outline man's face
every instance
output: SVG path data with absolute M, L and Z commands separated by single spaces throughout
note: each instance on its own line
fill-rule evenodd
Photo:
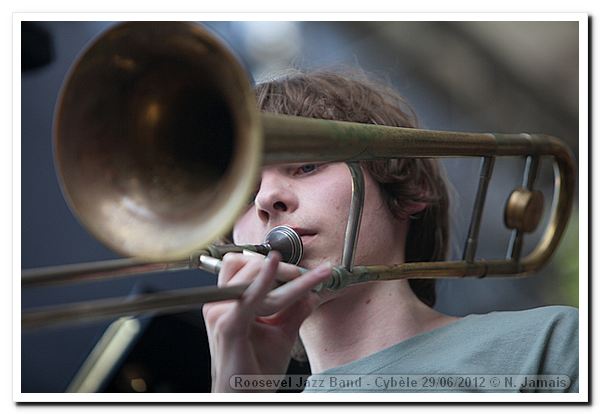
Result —
M 301 236 L 304 246 L 304 257 L 299 266 L 312 269 L 319 264 L 328 261 L 333 265 L 339 265 L 341 261 L 345 232 L 350 206 L 352 182 L 348 167 L 343 163 L 331 163 L 327 164 L 290 164 L 263 168 L 260 184 L 254 202 L 235 224 L 233 234 L 235 244 L 257 244 L 262 243 L 267 232 L 276 225 L 287 225 L 295 229 Z M 403 258 L 406 223 L 393 217 L 382 198 L 378 185 L 369 174 L 365 173 L 365 200 L 357 250 L 354 263 L 363 265 L 399 263 Z

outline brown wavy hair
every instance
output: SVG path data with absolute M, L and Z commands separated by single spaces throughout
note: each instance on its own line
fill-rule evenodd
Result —
M 363 72 L 318 70 L 308 72 L 294 71 L 256 85 L 255 89 L 259 110 L 266 112 L 330 120 L 347 121 L 397 127 L 419 128 L 415 112 L 400 95 L 382 81 L 376 81 Z M 410 218 L 405 254 L 405 262 L 432 261 L 445 260 L 449 242 L 449 199 L 446 177 L 437 160 L 422 158 L 396 158 L 361 162 L 363 167 L 379 184 L 390 211 L 397 217 L 406 219 L 408 207 L 413 203 L 426 203 L 425 209 Z M 432 308 L 436 300 L 435 279 L 409 279 L 409 285 L 417 297 Z

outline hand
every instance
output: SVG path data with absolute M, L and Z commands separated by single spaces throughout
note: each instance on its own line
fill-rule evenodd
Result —
M 234 375 L 264 374 L 269 375 L 285 374 L 289 362 L 292 348 L 298 337 L 298 331 L 302 323 L 317 306 L 319 302 L 319 296 L 310 289 L 327 279 L 331 274 L 331 266 L 320 266 L 301 275 L 299 267 L 280 262 L 280 255 L 276 252 L 271 252 L 267 258 L 230 253 L 225 256 L 218 278 L 218 286 L 241 284 L 250 284 L 239 300 L 205 304 L 202 308 L 207 331 L 211 355 L 213 392 L 226 392 L 235 391 L 230 384 L 230 378 Z M 271 291 L 276 284 L 276 279 L 291 281 Z

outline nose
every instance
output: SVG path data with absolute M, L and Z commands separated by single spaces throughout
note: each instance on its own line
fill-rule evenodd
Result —
M 283 174 L 278 173 L 276 169 L 265 169 L 262 174 L 260 187 L 255 199 L 255 204 L 258 216 L 262 222 L 267 223 L 270 221 L 276 221 L 279 215 L 293 212 L 298 207 L 298 198 L 290 183 Z

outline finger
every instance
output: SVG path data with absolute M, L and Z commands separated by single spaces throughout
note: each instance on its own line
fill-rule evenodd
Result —
M 222 262 L 221 269 L 218 276 L 217 286 L 221 287 L 225 286 L 234 275 L 243 267 L 248 261 L 244 258 L 238 253 L 228 253 L 223 256 Z
M 244 306 L 248 307 L 252 307 L 264 298 L 271 288 L 276 276 L 276 271 L 281 258 L 279 253 L 271 251 L 263 262 L 260 270 L 256 278 L 245 291 L 241 299 Z
M 284 309 L 295 302 L 304 295 L 308 293 L 314 287 L 326 280 L 331 276 L 331 266 L 328 264 L 323 264 L 314 269 L 268 293 L 265 299 L 256 310 L 257 315 L 262 316 L 271 315 Z
M 284 283 L 295 279 L 302 275 L 306 270 L 297 266 L 284 262 L 280 262 L 278 266 L 277 273 L 277 280 Z
M 280 262 L 278 266 L 277 273 L 277 281 L 284 283 L 294 279 L 298 277 L 302 274 L 304 269 L 294 265 L 284 262 Z M 264 258 L 265 256 L 257 252 L 252 251 L 245 249 L 241 252 L 244 256 L 253 257 L 259 257 Z
M 221 269 L 218 280 L 218 286 L 225 286 L 235 274 L 247 263 L 254 261 L 262 262 L 265 256 L 255 252 L 244 250 L 242 254 L 238 253 L 228 253 L 224 255 Z M 288 263 L 280 262 L 277 269 L 277 280 L 281 282 L 288 282 L 298 277 L 303 273 L 304 269 Z
M 246 249 L 243 249 L 241 254 L 252 259 L 258 258 L 265 259 L 267 256 L 257 252 Z M 283 268 L 284 262 L 279 262 L 277 270 L 276 281 L 277 281 L 283 284 L 285 279 L 280 279 L 280 272 L 284 271 Z
M 247 256 L 256 257 L 260 257 L 264 258 L 267 256 L 265 256 L 260 253 L 245 249 L 243 249 L 242 252 L 243 255 Z
M 232 284 L 249 283 L 253 281 L 258 273 L 265 259 L 264 256 L 256 257 L 250 257 L 237 253 L 233 254 L 229 253 L 223 257 L 225 265 L 221 268 L 222 276 L 220 273 L 218 284 L 219 287 L 226 286 Z

